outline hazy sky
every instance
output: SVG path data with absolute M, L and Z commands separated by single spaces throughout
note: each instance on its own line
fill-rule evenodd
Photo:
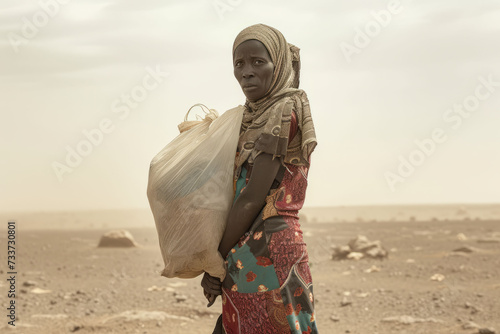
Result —
M 301 87 L 308 93 L 319 144 L 312 158 L 306 206 L 401 203 L 500 202 L 500 3 L 496 0 L 460 0 L 368 1 L 352 0 L 330 1 L 293 1 L 201 0 L 174 1 L 98 0 L 2 0 L 0 4 L 0 107 L 2 119 L 0 127 L 0 210 L 56 210 L 148 207 L 146 192 L 149 164 L 154 155 L 178 134 L 177 125 L 191 105 L 201 102 L 222 112 L 244 102 L 244 96 L 232 74 L 231 46 L 239 30 L 256 23 L 265 23 L 280 30 L 290 42 L 301 48 L 302 66 Z M 68 158 L 68 152 L 74 150 L 86 156 Z M 93 135 L 93 143 L 86 138 L 85 131 Z

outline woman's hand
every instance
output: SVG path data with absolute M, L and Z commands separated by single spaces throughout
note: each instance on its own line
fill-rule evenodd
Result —
M 217 297 L 217 296 L 222 294 L 222 283 L 219 278 L 218 278 L 211 276 L 207 273 L 205 273 L 203 278 L 201 282 L 201 286 L 202 286 L 204 290 L 204 294 L 207 299 L 208 302 L 207 307 L 208 307 L 212 306 L 215 301 Z

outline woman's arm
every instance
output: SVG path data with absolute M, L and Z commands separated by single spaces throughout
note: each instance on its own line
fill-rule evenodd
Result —
M 224 259 L 228 253 L 241 237 L 250 227 L 264 206 L 266 197 L 278 172 L 281 163 L 279 158 L 273 158 L 272 154 L 262 153 L 255 158 L 252 170 L 248 183 L 236 200 L 229 213 L 226 228 L 218 250 Z
M 233 205 L 228 216 L 226 228 L 218 249 L 224 259 L 232 247 L 238 242 L 241 237 L 250 227 L 260 212 L 265 203 L 265 199 L 277 175 L 281 164 L 279 158 L 272 159 L 272 154 L 262 153 L 255 158 L 249 181 Z M 209 302 L 207 306 L 210 307 L 215 302 L 216 296 L 221 294 L 221 281 L 217 278 L 211 276 L 207 273 L 205 273 L 201 283 L 205 296 Z M 292 114 L 292 125 L 290 133 L 289 142 L 293 139 L 297 131 L 297 125 L 295 111 Z
M 266 197 L 278 172 L 281 163 L 279 158 L 272 159 L 272 154 L 262 153 L 255 158 L 249 181 L 234 203 L 229 213 L 226 228 L 218 249 L 224 259 L 230 250 L 239 240 L 244 233 L 248 230 L 263 207 L 264 206 Z M 217 278 L 211 276 L 206 272 L 201 282 L 205 296 L 209 302 L 207 306 L 209 307 L 215 302 L 216 296 L 221 294 L 221 281 Z

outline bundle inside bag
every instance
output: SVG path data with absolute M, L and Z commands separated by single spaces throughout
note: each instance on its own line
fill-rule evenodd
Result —
M 196 121 L 188 121 L 187 117 L 179 126 L 181 133 L 154 157 L 150 164 L 147 194 L 158 234 L 160 248 L 165 266 L 160 275 L 167 277 L 192 278 L 206 272 L 222 280 L 225 276 L 224 262 L 217 249 L 222 237 L 233 198 L 233 183 L 234 161 L 243 111 L 243 106 L 234 107 L 218 117 L 217 112 L 202 105 L 194 105 L 204 108 L 206 114 L 204 118 Z

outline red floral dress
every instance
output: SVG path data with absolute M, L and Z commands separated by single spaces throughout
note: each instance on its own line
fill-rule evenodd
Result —
M 313 285 L 308 260 L 308 255 L 299 222 L 298 214 L 304 203 L 307 184 L 308 167 L 285 164 L 287 168 L 281 182 L 277 188 L 271 190 L 266 199 L 266 203 L 250 229 L 232 249 L 226 259 L 228 270 L 223 286 L 222 302 L 223 306 L 223 325 L 227 334 L 318 333 L 314 313 Z M 235 187 L 235 200 L 248 181 L 247 169 L 243 168 Z M 293 116 L 290 141 L 297 130 L 297 124 Z

